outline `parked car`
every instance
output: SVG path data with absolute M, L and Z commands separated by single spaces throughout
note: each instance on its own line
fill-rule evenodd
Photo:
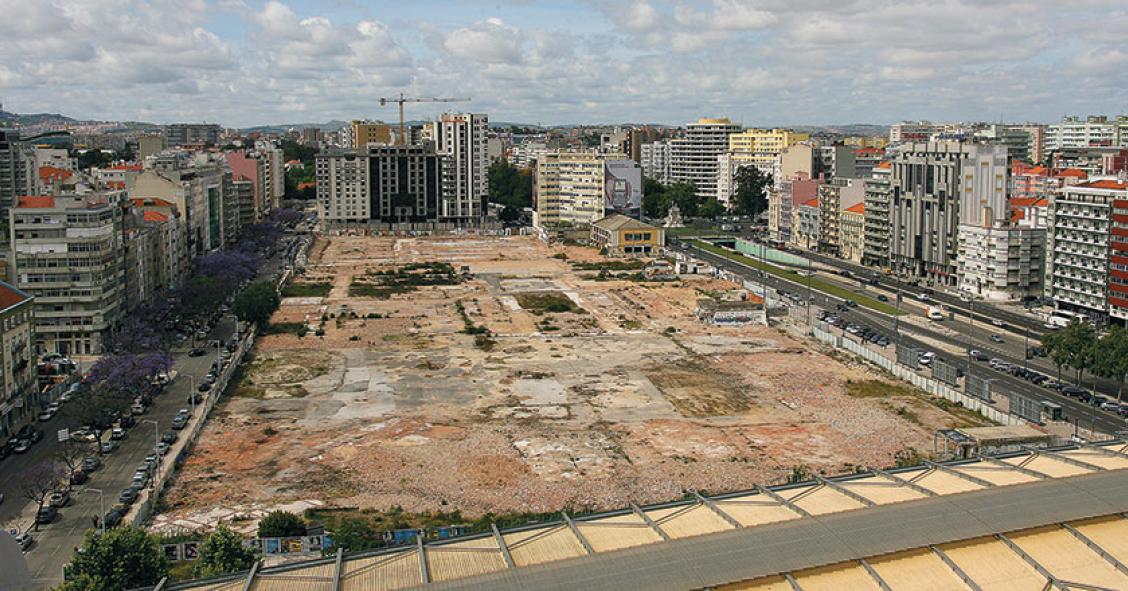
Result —
M 202 394 L 198 393 L 190 393 L 187 398 L 187 402 L 190 404 L 198 404 L 202 403 L 203 399 Z
M 19 546 L 21 550 L 26 551 L 34 542 L 32 536 L 26 531 L 14 537 L 16 542 Z
M 147 410 L 145 406 L 141 404 L 135 404 L 131 406 L 131 414 L 136 416 L 144 414 Z
M 137 494 L 134 490 L 130 489 L 125 489 L 119 496 L 119 502 L 126 506 L 132 505 L 136 500 Z
M 165 443 L 170 445 L 176 442 L 178 436 L 176 432 L 172 430 L 168 430 L 161 435 L 161 441 Z
M 124 428 L 116 427 L 112 429 L 110 437 L 111 440 L 122 440 L 128 437 L 127 432 Z
M 1085 389 L 1074 386 L 1067 385 L 1061 389 L 1061 393 L 1067 396 L 1074 397 L 1085 397 L 1089 396 L 1089 392 Z
M 114 440 L 110 440 L 103 443 L 101 446 L 100 450 L 102 454 L 107 454 L 111 453 L 116 450 L 118 446 L 118 442 Z
M 25 453 L 30 450 L 31 446 L 31 441 L 28 439 L 20 439 L 12 449 L 13 453 L 21 454 Z
M 81 469 L 77 469 L 70 474 L 69 480 L 72 485 L 79 485 L 84 483 L 88 481 L 89 477 L 87 473 Z
M 70 500 L 70 495 L 68 491 L 64 490 L 58 490 L 51 493 L 48 499 L 49 504 L 53 507 L 57 508 L 61 508 L 67 505 Z
M 120 524 L 125 512 L 117 508 L 113 508 L 104 515 L 102 523 L 105 528 L 111 528 Z
M 86 472 L 90 472 L 94 471 L 100 467 L 101 463 L 100 459 L 96 457 L 89 457 L 84 459 L 81 465 L 81 469 Z
M 981 362 L 990 360 L 989 356 L 982 352 L 977 350 L 973 350 L 969 352 L 970 357 L 975 360 Z
M 186 425 L 187 419 L 180 416 L 178 416 L 171 420 L 171 428 L 174 430 L 179 430 L 183 429 Z
M 48 524 L 55 520 L 58 514 L 57 508 L 47 505 L 38 510 L 36 517 L 36 524 Z
M 170 447 L 168 443 L 161 441 L 155 446 L 154 451 L 163 457 L 167 453 Z
M 999 344 L 1004 343 L 1004 339 L 1000 336 L 996 334 L 992 334 L 991 336 L 990 334 L 990 340 L 995 343 Z
M 194 357 L 203 356 L 207 354 L 207 350 L 203 348 L 198 347 L 191 349 L 188 353 L 190 357 Z

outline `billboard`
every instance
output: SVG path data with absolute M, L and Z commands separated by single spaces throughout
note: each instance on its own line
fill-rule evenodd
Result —
M 642 180 L 641 169 L 635 161 L 627 159 L 625 160 L 607 160 L 603 163 L 605 168 L 604 181 L 605 211 L 629 214 L 637 213 L 641 207 L 642 199 Z

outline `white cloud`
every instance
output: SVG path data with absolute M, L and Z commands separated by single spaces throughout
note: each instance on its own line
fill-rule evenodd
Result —
M 467 27 L 457 29 L 448 35 L 444 43 L 446 50 L 456 57 L 465 58 L 476 62 L 513 64 L 522 60 L 522 42 L 520 32 L 497 18 L 490 18 Z

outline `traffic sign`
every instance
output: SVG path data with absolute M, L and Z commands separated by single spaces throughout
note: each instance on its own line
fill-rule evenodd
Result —
M 69 433 L 69 429 L 65 428 L 58 430 L 57 435 L 57 442 L 67 442 L 70 438 Z

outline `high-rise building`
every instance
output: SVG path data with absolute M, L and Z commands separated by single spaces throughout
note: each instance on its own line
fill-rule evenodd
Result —
M 473 224 L 479 222 L 487 212 L 489 159 L 488 154 L 488 119 L 485 114 L 447 113 L 431 124 L 430 136 L 434 143 L 436 152 L 445 159 L 442 167 L 443 179 L 443 189 L 439 209 L 439 216 L 443 221 L 459 224 Z
M 149 157 L 157 154 L 165 148 L 165 136 L 156 134 L 147 134 L 136 137 L 137 144 L 136 159 L 142 162 Z
M 660 183 L 667 185 L 670 181 L 671 144 L 669 140 L 661 140 L 651 143 L 643 144 L 640 149 L 641 159 L 640 163 L 643 175 Z
M 990 300 L 1015 300 L 1025 297 L 1041 295 L 1043 290 L 1044 260 L 1046 230 L 1001 223 L 983 226 L 962 223 L 959 228 L 958 245 L 958 290 L 974 297 Z
M 1107 116 L 1088 116 L 1083 120 L 1078 117 L 1065 117 L 1058 123 L 1048 125 L 1045 130 L 1044 151 L 1046 155 L 1067 148 L 1079 148 L 1093 146 L 1112 146 L 1116 138 L 1115 124 L 1109 122 Z
M 864 242 L 862 264 L 886 269 L 890 267 L 890 248 L 892 191 L 890 186 L 891 176 L 891 162 L 885 161 L 875 166 L 871 172 L 871 176 L 864 180 L 865 193 Z
M 16 130 L 0 129 L 0 214 L 6 219 L 8 210 L 15 204 L 18 197 L 34 192 L 37 181 L 37 171 L 35 166 L 34 149 L 20 140 L 20 133 Z
M 728 149 L 735 167 L 752 165 L 766 175 L 772 175 L 775 171 L 776 162 L 782 152 L 790 146 L 803 141 L 809 140 L 811 134 L 795 132 L 789 129 L 750 129 L 730 134 Z
M 1100 324 L 1114 318 L 1122 322 L 1128 319 L 1128 221 L 1128 184 L 1120 180 L 1100 179 L 1065 187 L 1050 198 L 1049 212 L 1048 247 L 1049 255 L 1046 262 L 1046 291 L 1059 309 L 1083 313 Z
M 222 129 L 218 124 L 170 124 L 165 127 L 164 132 L 165 146 L 178 146 L 190 144 L 218 144 Z
M 842 251 L 840 218 L 843 210 L 864 203 L 865 191 L 861 179 L 841 178 L 832 178 L 829 182 L 818 187 L 819 221 L 819 235 L 816 247 L 820 252 L 839 255 Z
M 1012 159 L 1024 162 L 1041 162 L 1032 158 L 1038 154 L 1032 152 L 1033 142 L 1030 131 L 1018 126 L 998 124 L 989 124 L 976 131 L 973 136 L 975 141 L 990 144 L 995 144 L 1005 146 L 1008 154 Z
M 927 121 L 910 122 L 906 121 L 891 125 L 889 139 L 889 144 L 912 143 L 928 142 L 934 134 L 943 133 L 947 127 L 942 124 L 937 124 Z
M 121 197 L 119 193 L 68 197 L 24 196 L 9 212 L 9 233 L 17 287 L 34 297 L 36 342 L 39 352 L 57 352 L 67 355 L 100 355 L 103 334 L 119 321 L 124 311 L 126 286 L 125 279 Z
M 36 354 L 34 350 L 32 327 L 34 321 L 32 299 L 30 295 L 5 282 L 0 281 L 0 434 L 7 437 L 13 435 L 18 424 L 29 418 L 36 410 L 32 398 L 36 392 Z
M 715 196 L 717 191 L 718 156 L 725 152 L 729 145 L 729 135 L 741 131 L 741 126 L 733 123 L 728 118 L 704 118 L 686 126 L 685 137 L 671 141 L 670 182 L 688 182 L 694 185 L 698 197 L 705 199 Z
M 443 187 L 443 158 L 436 153 L 431 143 L 417 145 L 371 145 L 362 149 L 332 149 L 316 155 L 317 203 L 319 217 L 327 222 L 338 223 L 367 223 L 400 224 L 433 223 L 439 221 L 439 210 Z
M 774 239 L 786 243 L 791 243 L 795 228 L 792 223 L 794 217 L 793 213 L 800 205 L 818 197 L 818 187 L 825 183 L 822 177 L 813 179 L 804 173 L 797 173 L 791 176 L 779 178 L 768 193 L 769 206 L 768 211 L 769 232 Z
M 595 152 L 549 152 L 536 162 L 533 191 L 534 226 L 553 226 L 561 224 L 586 225 L 603 218 L 607 210 L 613 209 L 623 212 L 637 211 L 641 203 L 641 168 L 623 154 L 606 154 Z
M 394 143 L 394 133 L 390 125 L 381 121 L 353 120 L 345 129 L 346 133 L 343 139 L 343 147 L 350 148 L 363 148 L 371 144 L 378 144 L 389 145 Z
M 849 146 L 841 145 L 825 145 L 815 148 L 815 174 L 823 174 L 829 178 L 857 178 L 855 151 Z

